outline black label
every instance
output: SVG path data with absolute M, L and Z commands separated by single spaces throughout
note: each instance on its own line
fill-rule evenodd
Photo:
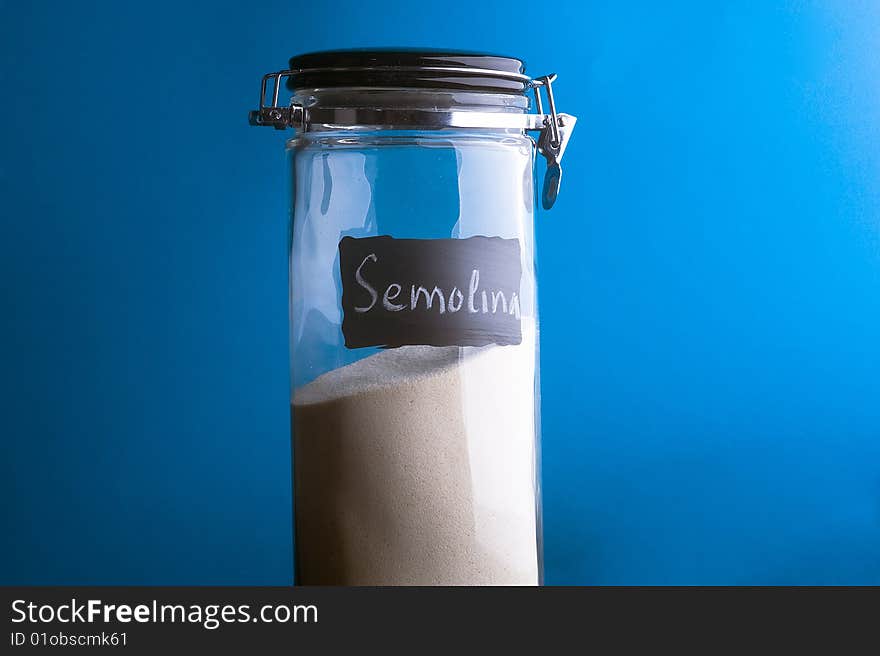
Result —
M 405 345 L 461 346 L 508 345 L 521 343 L 520 296 L 521 266 L 519 240 L 479 236 L 462 239 L 396 239 L 388 236 L 365 238 L 344 237 L 339 244 L 343 313 L 342 328 L 347 348 L 374 346 L 395 347 Z

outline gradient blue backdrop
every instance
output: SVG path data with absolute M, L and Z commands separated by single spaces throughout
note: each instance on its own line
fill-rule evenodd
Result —
M 524 56 L 532 73 L 559 72 L 558 104 L 581 118 L 566 158 L 566 178 L 557 208 L 538 218 L 543 325 L 543 401 L 546 570 L 548 583 L 627 584 L 880 583 L 880 5 L 873 2 L 475 2 L 471 3 L 353 2 L 0 2 L 0 132 L 0 361 L 3 513 L 1 583 L 284 584 L 292 577 L 288 425 L 285 175 L 281 133 L 246 126 L 262 73 L 283 67 L 291 54 L 317 49 L 380 45 L 425 46 L 496 51 Z

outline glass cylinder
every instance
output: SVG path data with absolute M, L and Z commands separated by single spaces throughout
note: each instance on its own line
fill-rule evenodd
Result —
M 287 142 L 293 187 L 290 235 L 290 346 L 296 578 L 301 585 L 540 585 L 542 578 L 539 442 L 538 323 L 534 237 L 536 143 L 528 135 L 529 85 L 518 60 L 477 55 L 356 51 L 307 55 L 292 59 L 288 85 L 294 92 L 284 122 L 297 122 L 295 135 Z

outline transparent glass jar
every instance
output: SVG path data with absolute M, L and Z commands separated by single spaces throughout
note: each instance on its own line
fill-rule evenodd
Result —
M 549 144 L 549 122 L 556 122 L 557 137 L 574 123 L 572 117 L 531 113 L 527 91 L 536 86 L 515 59 L 466 54 L 387 51 L 343 51 L 294 57 L 289 70 L 266 76 L 274 82 L 273 103 L 266 103 L 266 78 L 254 122 L 297 130 L 287 144 L 291 166 L 290 301 L 291 406 L 297 583 L 325 585 L 536 585 L 542 581 L 539 457 L 538 325 L 534 236 L 534 143 L 527 130 L 541 129 L 540 150 L 549 160 L 544 205 L 552 204 L 558 187 L 561 138 Z M 278 104 L 278 86 L 285 76 L 293 93 L 289 107 Z

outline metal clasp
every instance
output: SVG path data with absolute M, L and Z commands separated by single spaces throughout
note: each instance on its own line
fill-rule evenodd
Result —
M 291 76 L 295 72 L 290 70 L 283 70 L 264 75 L 262 79 L 260 96 L 259 109 L 249 112 L 249 124 L 256 126 L 272 126 L 276 129 L 281 130 L 291 127 L 296 129 L 304 126 L 304 111 L 302 107 L 293 103 L 283 107 L 278 105 L 280 88 L 283 80 Z M 272 105 L 266 103 L 267 88 L 269 80 L 273 81 Z
M 544 127 L 540 131 L 540 136 L 537 143 L 537 148 L 547 162 L 547 169 L 545 173 L 541 197 L 544 209 L 550 209 L 556 201 L 561 184 L 562 171 L 561 166 L 561 160 L 577 119 L 570 115 L 557 113 L 552 87 L 552 83 L 557 78 L 556 74 L 534 78 L 532 85 L 534 91 L 536 110 L 539 115 L 544 115 Z M 550 114 L 545 116 L 540 91 L 543 86 L 546 91 Z

